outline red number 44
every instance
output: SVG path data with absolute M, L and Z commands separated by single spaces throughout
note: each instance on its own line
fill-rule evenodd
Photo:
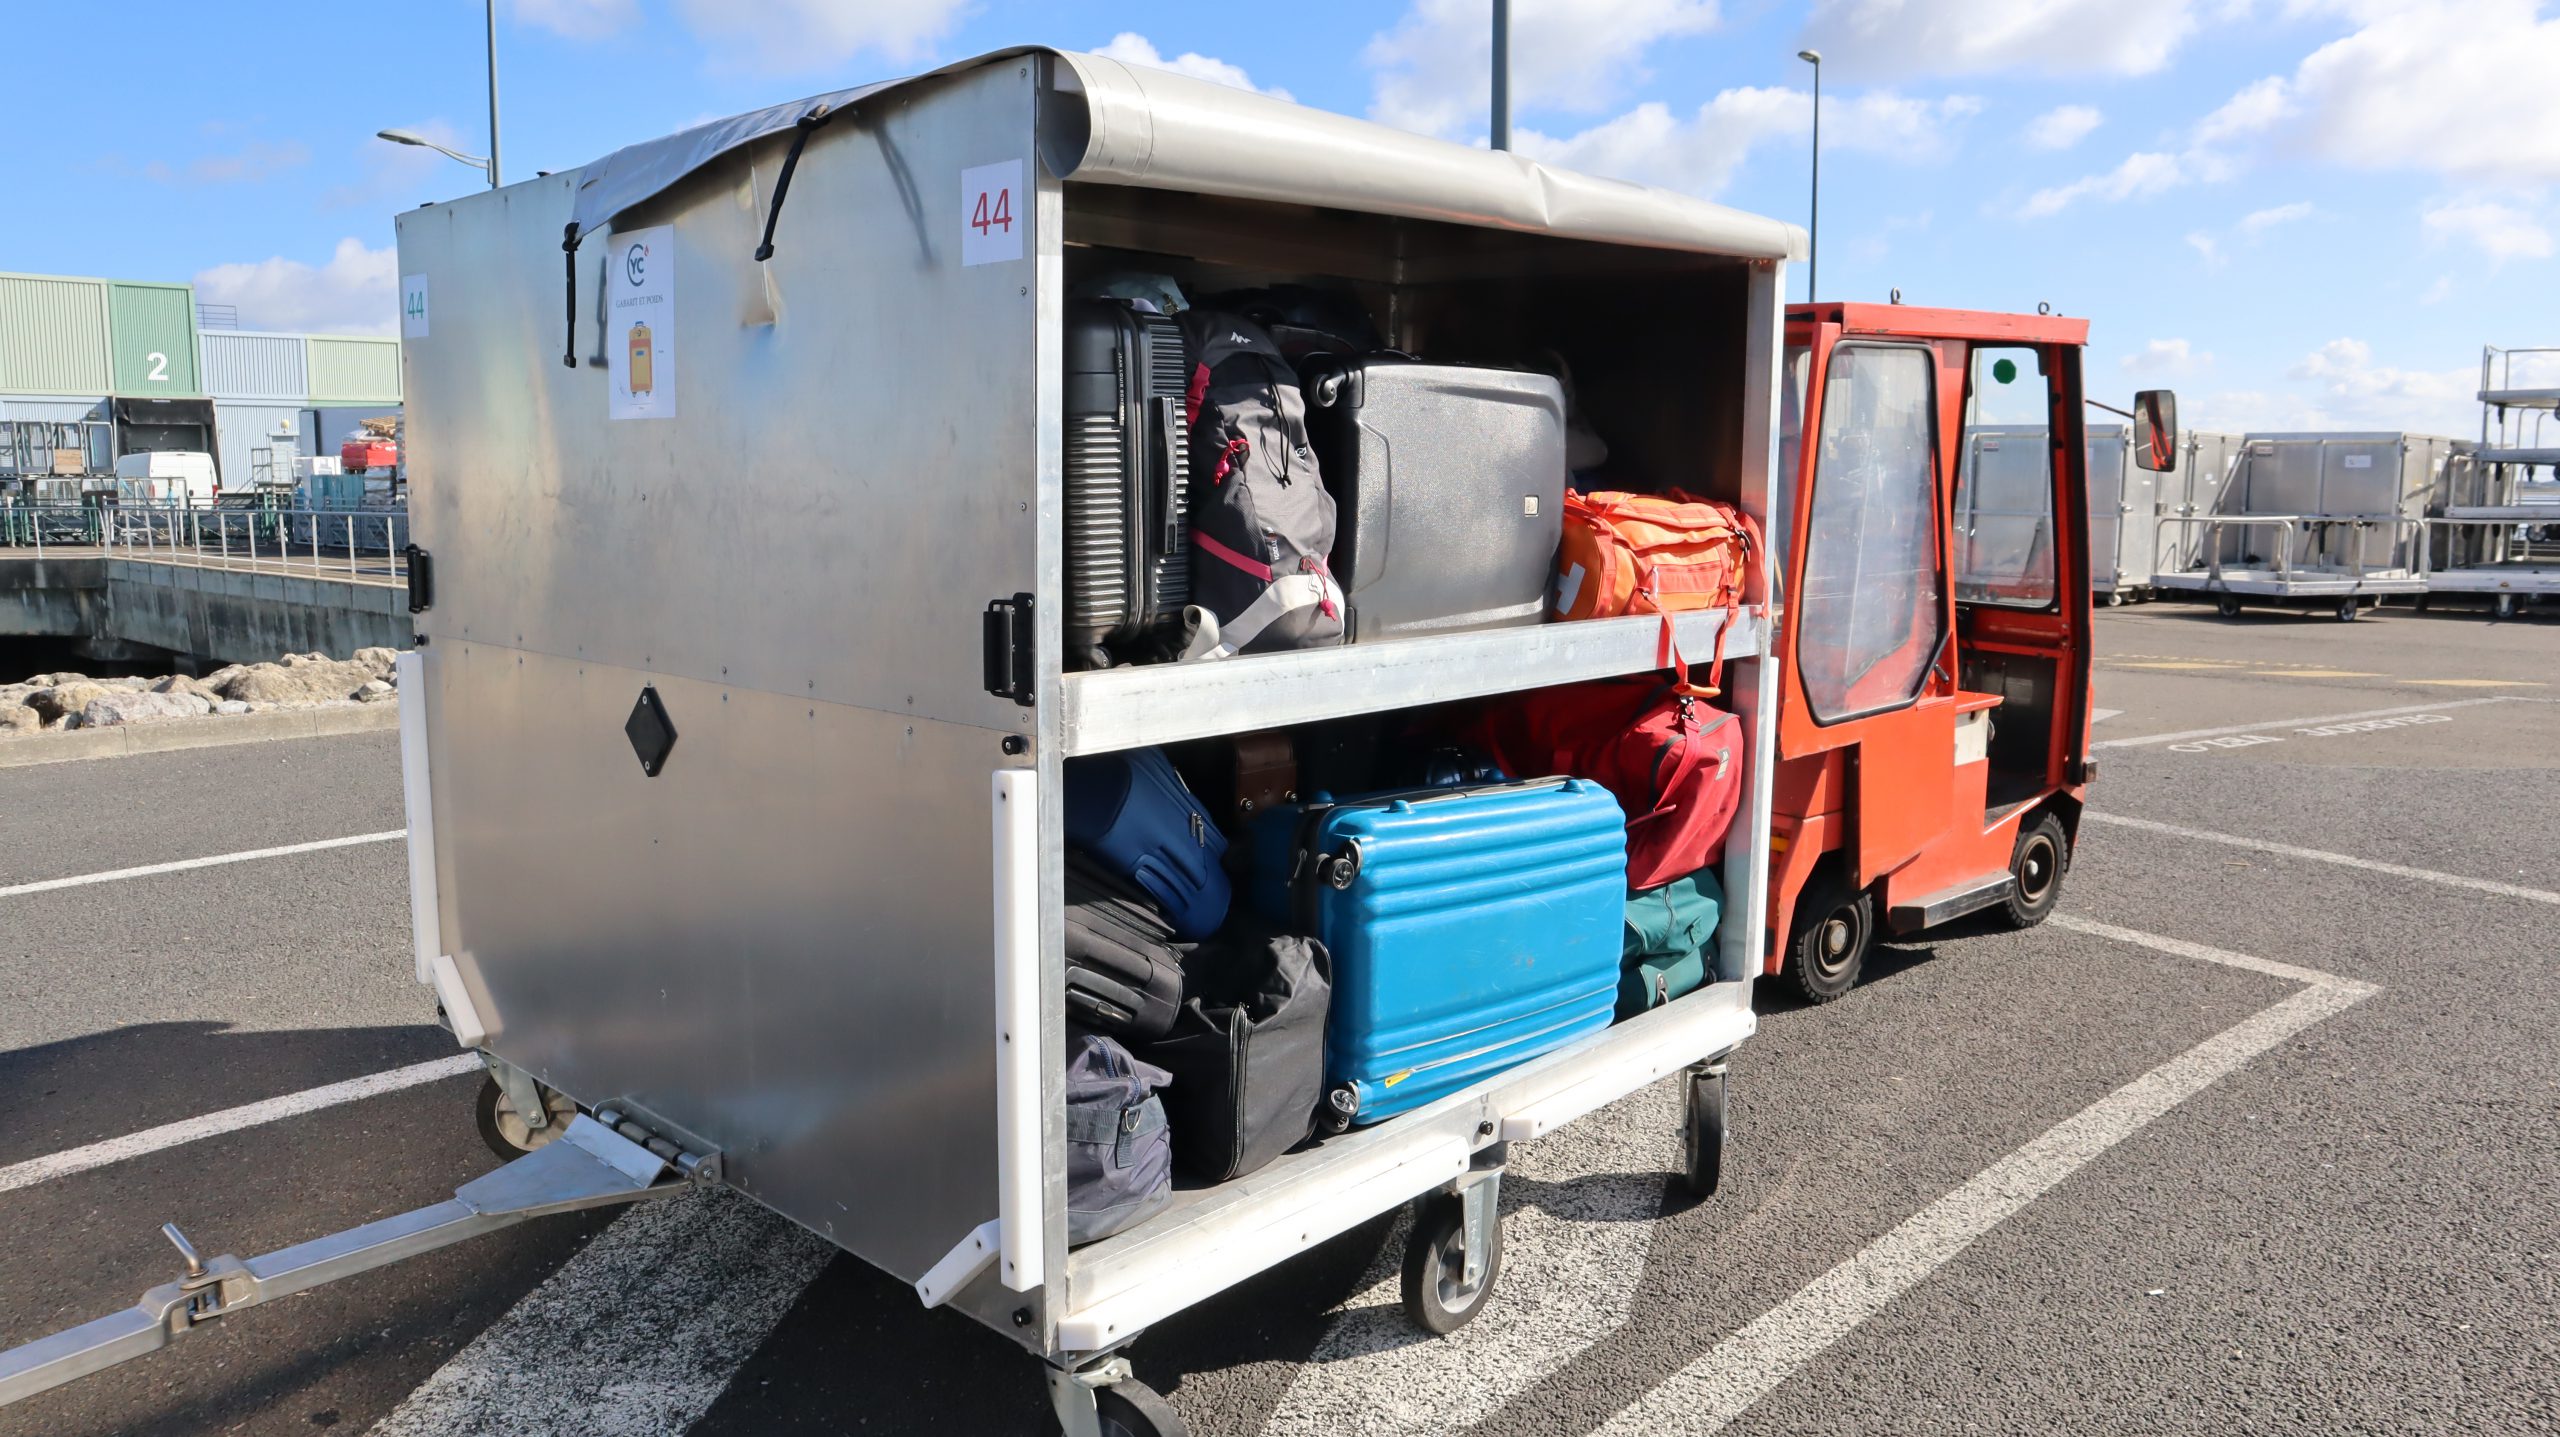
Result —
M 991 209 L 989 193 L 980 191 L 969 224 L 982 235 L 987 234 L 991 229 L 1000 228 L 1009 234 L 1012 217 L 1010 213 L 1010 192 L 1008 188 L 996 192 Z

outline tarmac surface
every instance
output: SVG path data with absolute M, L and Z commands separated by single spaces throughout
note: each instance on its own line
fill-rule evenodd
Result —
M 1154 1329 L 1133 1350 L 1136 1367 L 1201 1434 L 2507 1433 L 2560 1429 L 2560 623 L 2391 608 L 2361 621 L 2159 603 L 2098 615 L 2101 777 L 2057 919 L 2025 934 L 1969 928 L 1883 949 L 1857 992 L 1817 1010 L 1762 996 L 1763 1029 L 1732 1062 L 1733 1137 L 1722 1193 L 1692 1204 L 1671 1184 L 1677 1087 L 1661 1084 L 1512 1153 L 1502 1282 L 1475 1324 L 1436 1341 L 1404 1325 L 1395 1296 L 1398 1234 L 1374 1224 Z M 455 1055 L 409 965 L 401 820 L 395 734 L 290 741 L 0 771 L 0 1346 L 110 1312 L 179 1270 L 157 1226 L 174 1218 L 206 1252 L 254 1253 L 438 1200 L 491 1165 L 469 1110 L 477 1078 L 418 1068 Z M 0 1436 L 123 1433 L 1048 1433 L 1038 1368 L 1013 1345 L 732 1197 L 542 1220 L 219 1322 L 168 1350 L 0 1412 Z M 133 1134 L 384 1072 L 389 1090 L 181 1142 Z M 350 837 L 343 846 L 29 891 L 27 884 Z

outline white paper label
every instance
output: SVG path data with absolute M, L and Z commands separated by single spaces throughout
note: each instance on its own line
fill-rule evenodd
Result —
M 426 274 L 404 275 L 401 282 L 401 331 L 403 339 L 421 339 L 429 336 L 429 283 Z
M 675 417 L 676 352 L 673 295 L 676 248 L 672 226 L 659 226 L 612 235 L 607 261 L 606 341 L 610 371 L 610 417 L 614 420 Z
M 1028 222 L 1027 198 L 1022 186 L 1022 162 L 1017 159 L 965 169 L 961 177 L 962 257 L 963 267 L 1022 259 L 1023 252 L 1022 234 Z
M 2373 456 L 2366 454 L 2349 454 L 2341 457 L 2342 468 L 2353 470 L 2360 469 L 2370 469 L 2373 464 Z

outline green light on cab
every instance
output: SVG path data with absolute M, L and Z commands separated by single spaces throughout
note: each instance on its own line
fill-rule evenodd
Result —
M 2014 381 L 2018 372 L 2017 366 L 2014 360 L 2007 358 L 2002 358 L 1996 361 L 1992 369 L 1993 376 L 1999 384 L 2006 385 Z

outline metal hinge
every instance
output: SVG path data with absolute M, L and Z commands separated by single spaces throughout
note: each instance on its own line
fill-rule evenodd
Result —
M 1023 707 L 1036 704 L 1036 630 L 1034 622 L 1034 595 L 1019 592 L 1010 599 L 990 600 L 985 610 L 983 633 L 984 686 L 990 694 L 1011 699 Z
M 695 1152 L 669 1138 L 657 1134 L 622 1110 L 609 1105 L 596 1110 L 594 1118 L 609 1130 L 640 1147 L 690 1181 L 703 1184 L 717 1184 L 725 1179 L 723 1156 L 718 1149 Z
M 429 552 L 413 542 L 404 547 L 403 556 L 406 567 L 408 590 L 408 610 L 412 615 L 428 611 L 432 606 L 434 597 L 433 562 Z

